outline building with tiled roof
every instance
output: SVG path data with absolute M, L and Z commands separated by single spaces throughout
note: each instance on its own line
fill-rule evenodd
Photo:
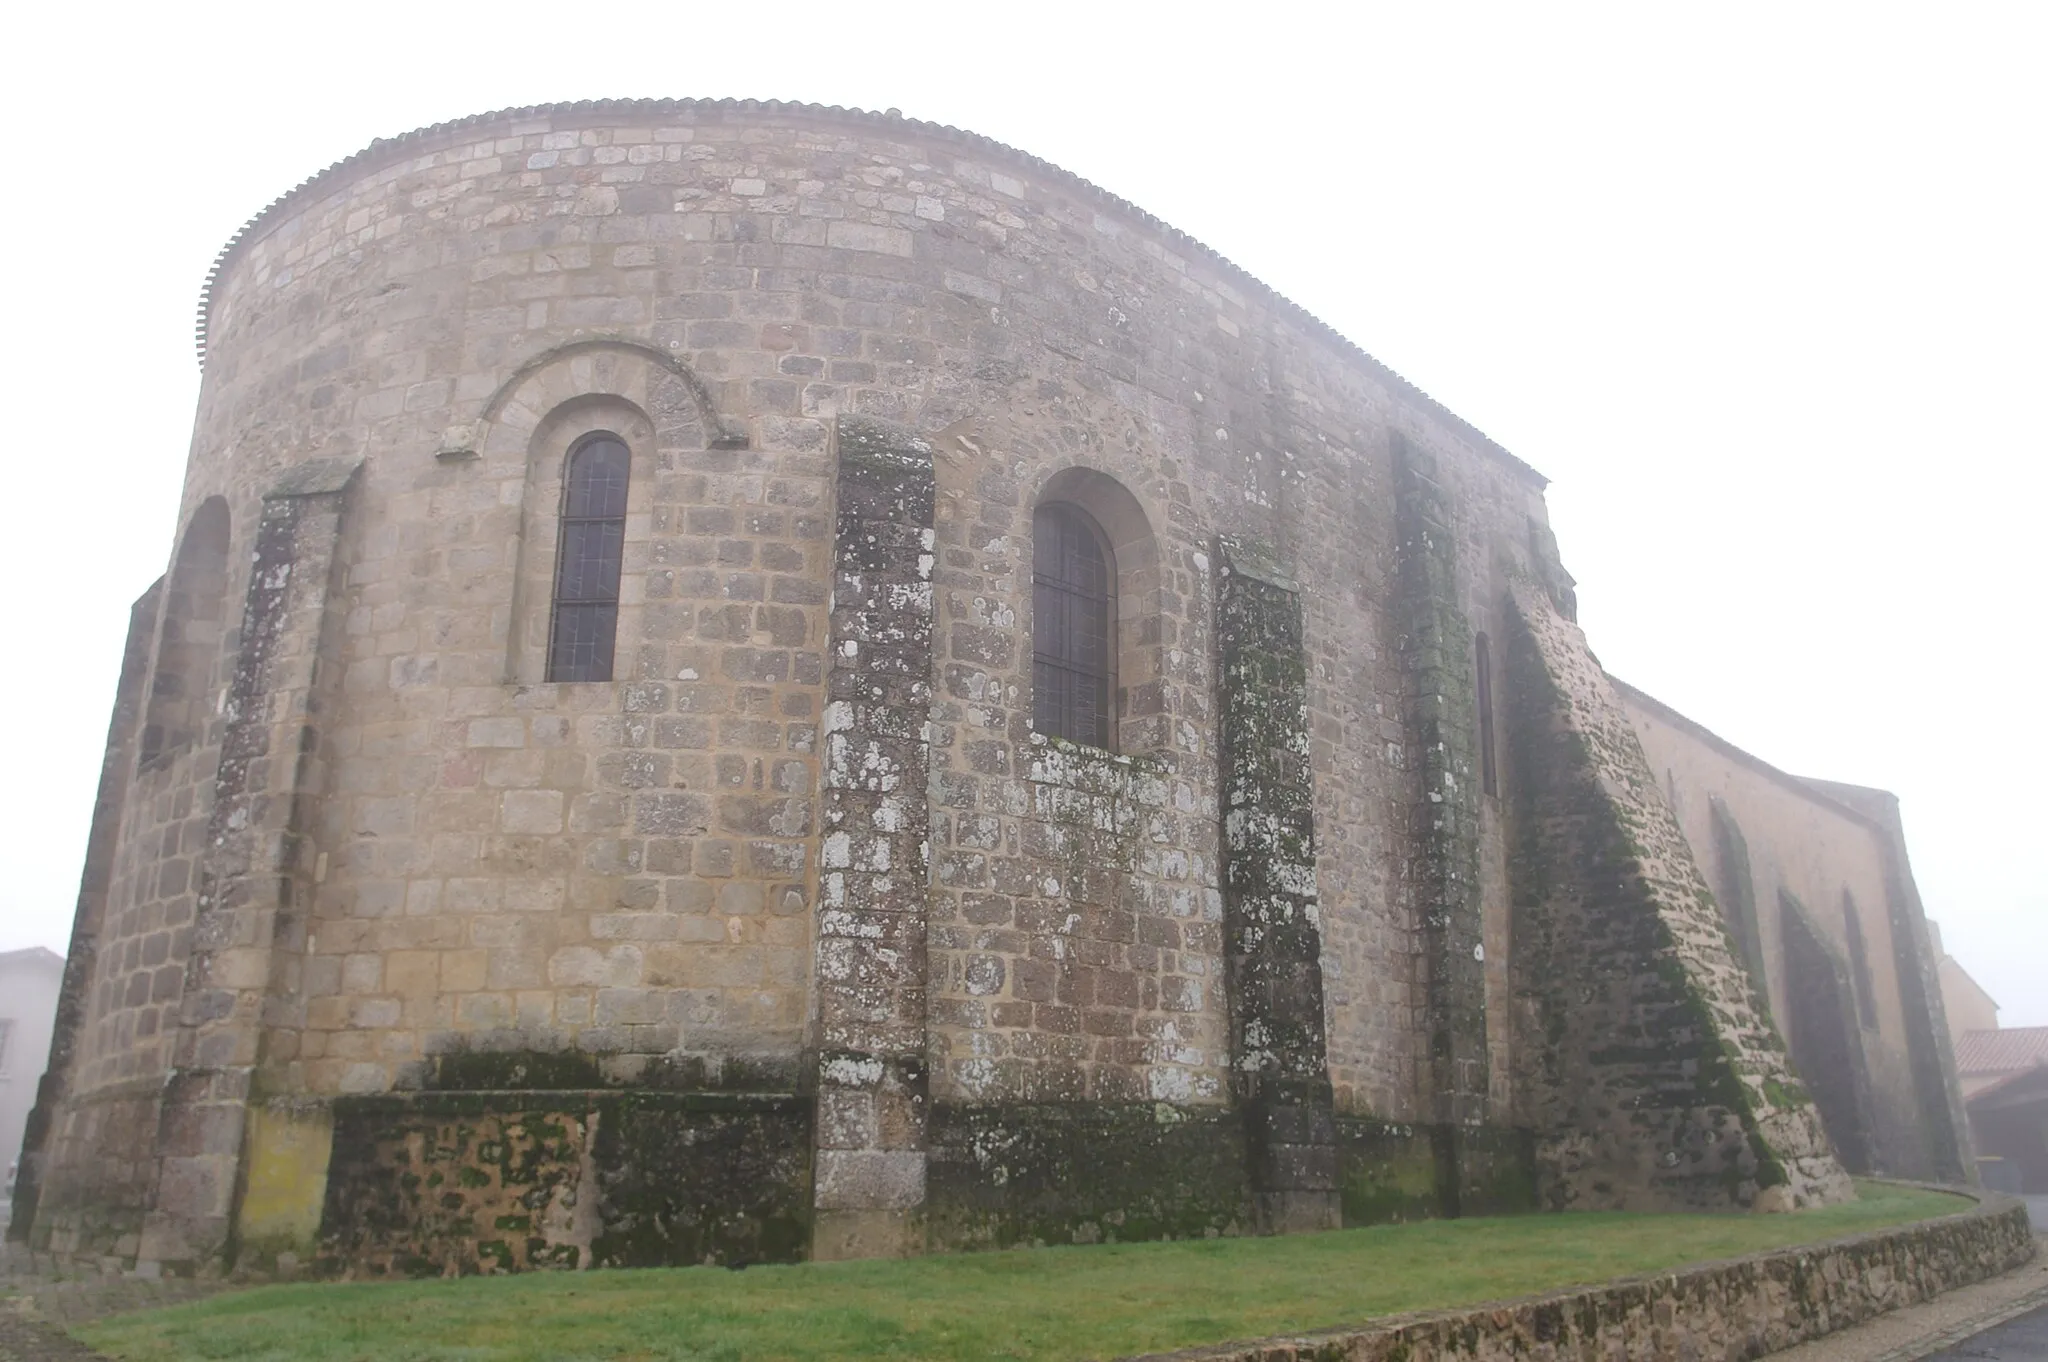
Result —
M 1956 1047 L 1957 1070 L 1966 1098 L 1973 1097 L 2019 1072 L 2048 1064 L 2048 1026 L 1969 1031 L 1963 1034 Z

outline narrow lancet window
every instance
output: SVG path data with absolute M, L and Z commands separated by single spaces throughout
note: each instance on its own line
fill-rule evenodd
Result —
M 1484 632 L 1476 635 L 1476 681 L 1482 788 L 1487 796 L 1499 796 L 1489 639 Z
M 229 515 L 225 499 L 211 496 L 196 510 L 181 542 L 163 595 L 161 633 L 141 737 L 139 766 L 146 769 L 201 739 L 218 702 L 211 688 L 221 664 L 228 621 Z
M 1090 517 L 1073 506 L 1055 503 L 1041 506 L 1034 515 L 1033 675 L 1034 727 L 1041 733 L 1104 749 L 1112 748 L 1115 569 L 1103 536 Z
M 1859 1021 L 1865 1029 L 1877 1029 L 1879 1022 L 1876 1008 L 1875 985 L 1867 945 L 1860 923 L 1860 917 L 1853 897 L 1845 890 L 1843 900 L 1845 933 L 1849 950 Z
M 613 675 L 630 458 L 628 447 L 618 436 L 603 432 L 584 439 L 569 454 L 564 488 L 546 679 L 550 681 L 610 681 Z

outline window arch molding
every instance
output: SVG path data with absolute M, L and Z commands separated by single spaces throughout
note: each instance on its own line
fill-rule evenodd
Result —
M 627 681 L 639 676 L 635 654 L 644 634 L 645 577 L 650 561 L 652 485 L 655 474 L 655 424 L 638 404 L 612 394 L 588 394 L 559 404 L 534 426 L 525 478 L 508 644 L 507 680 L 522 685 L 550 681 L 549 654 L 557 617 L 556 600 L 563 549 L 563 529 L 573 457 L 607 436 L 625 445 L 629 458 L 620 548 L 610 681 Z
M 1108 595 L 1109 749 L 1128 753 L 1158 751 L 1170 745 L 1161 649 L 1168 642 L 1162 636 L 1160 553 L 1151 518 L 1131 491 L 1113 476 L 1078 465 L 1055 472 L 1040 485 L 1032 504 L 1034 527 L 1040 511 L 1058 508 L 1079 512 L 1086 526 L 1098 534 L 1112 580 Z M 1040 549 L 1034 532 L 1032 576 L 1038 578 Z M 1033 642 L 1037 642 L 1036 595 L 1034 588 Z M 1033 709 L 1038 709 L 1034 683 Z

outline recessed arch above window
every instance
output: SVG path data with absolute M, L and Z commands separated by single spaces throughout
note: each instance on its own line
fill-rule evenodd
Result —
M 1845 934 L 1849 952 L 1859 1020 L 1863 1028 L 1876 1030 L 1879 1024 L 1876 1003 L 1876 988 L 1867 943 L 1864 935 L 1856 902 L 1850 892 L 1844 889 L 1842 899 Z
M 615 662 L 631 457 L 630 449 L 621 437 L 606 430 L 585 435 L 571 450 L 565 464 L 546 673 L 546 681 L 611 681 Z
M 146 769 L 197 741 L 212 711 L 211 690 L 228 627 L 230 519 L 226 500 L 217 496 L 206 499 L 195 511 L 181 539 L 163 597 L 162 619 L 140 743 L 139 765 Z
M 1482 792 L 1488 796 L 1499 796 L 1493 692 L 1493 671 L 1489 636 L 1480 631 L 1475 637 L 1476 699 L 1478 717 Z
M 1103 531 L 1087 512 L 1068 502 L 1041 503 L 1033 518 L 1033 728 L 1047 735 L 1106 749 L 1114 748 L 1116 680 L 1116 563 Z

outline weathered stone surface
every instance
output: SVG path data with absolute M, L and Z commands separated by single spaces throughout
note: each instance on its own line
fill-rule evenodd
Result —
M 1788 1004 L 1784 1018 L 1791 1058 L 1802 1075 L 1839 1157 L 1848 1169 L 1863 1174 L 1873 1170 L 1870 1078 L 1857 1015 L 1855 987 L 1846 963 L 1836 956 L 1798 898 L 1782 887 L 1779 893 Z
M 1830 1048 L 1839 1055 L 1860 1052 L 1861 1132 L 1846 1126 L 1837 1139 L 1854 1170 L 1961 1181 L 1969 1177 L 1964 1121 L 1926 942 L 1926 925 L 1909 871 L 1895 798 L 1882 791 L 1792 776 L 1743 751 L 1640 691 L 1615 683 L 1666 797 L 1708 876 L 1757 984 L 1789 1036 L 1796 1068 L 1816 1092 L 1830 1077 L 1848 1081 L 1849 1071 L 1828 1075 L 1809 1069 L 1792 1013 L 1807 1003 L 1792 980 L 1793 917 L 1782 908 L 1788 898 L 1806 905 L 1804 936 L 1844 964 L 1848 1028 Z M 1823 1108 L 1832 1134 L 1836 1119 Z
M 1211 1237 L 1255 1232 L 1261 1223 L 1243 1124 L 1237 1113 L 1217 1106 L 1182 1108 L 1153 1103 L 1043 1103 L 959 1104 L 943 1102 L 935 1105 L 931 1122 L 928 1214 L 933 1243 L 965 1248 Z
M 264 1262 L 305 1256 L 322 1123 L 350 1101 L 447 1088 L 506 1093 L 492 1120 L 544 1111 L 567 1088 L 803 1101 L 804 1233 L 822 1256 L 1112 1233 L 1207 1233 L 1524 1204 L 1553 1041 L 1516 1008 L 1517 963 L 1553 949 L 1511 912 L 1510 855 L 1551 772 L 1523 761 L 1506 580 L 1533 582 L 1565 618 L 1572 599 L 1533 470 L 1290 303 L 1138 209 L 1018 151 L 911 120 L 788 105 L 648 100 L 506 111 L 380 143 L 270 207 L 225 253 L 205 296 L 205 371 L 171 571 L 137 619 L 107 755 L 56 1064 L 18 1228 L 43 1248 L 130 1265 L 217 1271 L 237 1238 Z M 1864 1027 L 1878 1163 L 1906 1172 L 1961 1167 L 1924 982 L 1924 943 L 1901 846 L 1874 881 L 1831 839 L 1807 902 L 1859 904 L 1877 1025 Z M 1053 504 L 1086 517 L 1109 569 L 1097 648 L 1115 711 L 1101 747 L 1038 732 L 1035 512 Z M 600 432 L 628 448 L 611 679 L 547 681 L 569 455 Z M 1768 976 L 1775 969 L 1776 829 L 1745 809 Z M 1121 1212 L 1102 1182 L 1066 1197 L 1052 1175 L 1096 1137 L 1131 1190 Z M 650 1194 L 680 1226 L 728 1165 L 710 1144 L 700 1170 Z M 1669 1002 L 1617 992 L 1602 1004 L 1621 1035 L 1668 1033 Z M 1613 1153 L 1646 1188 L 1672 1129 Z M 1219 575 L 1219 543 L 1285 564 L 1286 573 Z M 960 1131 L 1009 1142 L 1015 1166 L 965 1156 Z M 1680 782 L 1665 782 L 1683 830 L 1701 836 Z
M 1243 1110 L 1260 1225 L 1270 1230 L 1333 1228 L 1340 1222 L 1332 1096 L 1327 1072 L 1312 770 L 1300 607 L 1295 584 L 1268 549 L 1225 535 L 1217 544 L 1220 672 L 1225 957 L 1231 1008 L 1231 1065 L 1234 1095 Z
M 327 459 L 294 468 L 264 499 L 232 674 L 219 706 L 224 722 L 205 845 L 197 860 L 196 913 L 172 1066 L 157 1117 L 158 1187 L 137 1248 L 141 1259 L 185 1270 L 221 1260 L 231 1249 L 237 1183 L 243 1175 L 246 1111 L 262 1059 L 294 1055 L 302 1015 L 300 963 L 316 868 L 306 851 L 307 817 L 324 790 L 325 767 L 319 760 L 319 714 L 332 703 L 335 675 L 318 661 L 340 630 L 330 611 L 346 491 L 360 468 L 360 460 Z
M 1396 439 L 1399 615 L 1413 726 L 1412 843 L 1420 849 L 1418 894 L 1425 986 L 1422 1022 L 1427 1050 L 1427 1102 L 1438 1148 L 1440 1193 L 1448 1213 L 1459 1214 L 1461 1145 L 1489 1119 L 1490 1061 L 1481 852 L 1482 814 L 1474 633 L 1462 607 L 1454 513 L 1436 459 L 1410 441 Z
M 804 1256 L 809 1241 L 810 1140 L 808 1104 L 793 1097 L 603 1089 L 582 1091 L 438 1092 L 345 1099 L 335 1104 L 335 1153 L 326 1180 L 325 1226 L 315 1250 L 322 1270 L 364 1276 L 421 1276 L 526 1269 L 790 1261 Z
M 832 1218 L 850 1213 L 863 1219 L 862 1252 L 906 1252 L 922 1245 L 913 1217 L 925 1194 L 927 894 L 930 857 L 926 734 L 931 692 L 935 543 L 931 443 L 887 422 L 847 416 L 837 422 L 837 563 L 832 589 L 831 661 L 825 710 L 820 912 L 817 925 L 818 1101 L 829 1119 L 819 1121 L 814 1201 L 823 1245 L 844 1239 Z M 894 1249 L 877 1241 L 884 1213 L 905 1218 Z
M 1535 1076 L 1524 1088 L 1523 1119 L 1537 1131 L 1539 1189 L 1546 1202 L 1560 1208 L 1810 1204 L 1853 1196 L 1810 1096 L 1800 1086 L 1682 834 L 1652 775 L 1628 718 L 1579 631 L 1540 589 L 1516 582 L 1509 656 L 1518 709 L 1513 729 L 1523 824 L 1514 866 L 1517 987 L 1524 1047 Z

